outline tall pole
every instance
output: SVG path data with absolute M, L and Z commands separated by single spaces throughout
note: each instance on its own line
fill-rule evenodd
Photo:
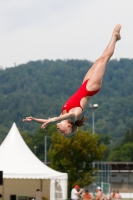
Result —
M 95 129 L 94 122 L 94 111 L 97 107 L 98 109 L 98 104 L 89 104 L 89 106 L 92 110 L 92 133 L 94 137 L 94 131 L 95 133 L 94 127 Z
M 92 133 L 94 137 L 94 109 L 92 109 Z
M 98 109 L 98 104 L 89 104 L 89 106 L 92 110 L 92 134 L 94 138 L 94 134 L 95 130 L 94 127 L 95 129 L 94 122 L 94 111 L 97 107 Z M 95 166 L 95 162 L 93 162 L 92 165 L 93 169 Z M 94 187 L 95 181 L 93 184 L 93 196 L 94 194 Z M 94 172 L 93 173 L 94 175 Z
M 36 152 L 37 146 L 34 146 L 34 153 L 36 156 Z
M 44 136 L 44 162 L 47 166 L 47 138 L 51 138 L 50 139 L 52 138 L 49 136 Z
M 92 132 L 94 138 L 94 108 L 92 108 Z M 92 164 L 93 168 L 94 170 L 95 165 L 94 160 Z M 94 183 L 93 185 L 93 196 L 94 194 Z M 94 173 L 94 172 L 93 171 L 93 173 Z
M 45 138 L 45 164 L 47 164 L 47 136 L 43 137 Z

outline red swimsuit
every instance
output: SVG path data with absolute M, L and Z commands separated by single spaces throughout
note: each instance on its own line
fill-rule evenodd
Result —
M 68 113 L 70 109 L 77 107 L 81 107 L 83 109 L 80 104 L 81 99 L 87 96 L 92 96 L 96 94 L 101 89 L 99 89 L 95 91 L 87 91 L 86 86 L 87 82 L 89 81 L 87 79 L 79 88 L 66 102 L 63 106 L 62 109 L 62 114 L 65 109 L 67 112 Z

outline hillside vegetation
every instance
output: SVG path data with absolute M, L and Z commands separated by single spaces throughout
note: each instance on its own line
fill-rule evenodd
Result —
M 92 63 L 86 60 L 58 60 L 54 61 L 50 60 L 31 62 L 12 68 L 0 69 L 0 141 L 2 141 L 8 132 L 14 121 L 21 131 L 32 134 L 37 130 L 40 125 L 35 123 L 23 123 L 21 120 L 27 116 L 33 116 L 41 118 L 45 118 L 55 116 L 60 114 L 62 105 L 67 99 L 79 87 L 86 72 L 91 67 Z M 133 59 L 121 59 L 119 60 L 111 60 L 108 64 L 103 81 L 102 87 L 99 93 L 93 97 L 90 100 L 84 114 L 88 116 L 87 125 L 86 123 L 85 129 L 91 129 L 92 125 L 91 109 L 89 107 L 89 103 L 97 103 L 99 106 L 95 113 L 95 132 L 99 134 L 110 134 L 114 143 L 119 143 L 122 139 L 126 131 L 132 127 L 133 123 Z

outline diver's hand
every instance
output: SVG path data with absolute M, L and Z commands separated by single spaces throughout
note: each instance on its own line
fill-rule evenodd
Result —
M 25 117 L 27 118 L 23 119 L 23 122 L 29 122 L 34 120 L 34 119 L 31 115 L 30 117 Z
M 41 126 L 42 129 L 46 128 L 49 123 L 51 122 L 50 118 L 49 118 L 46 120 L 45 121 Z

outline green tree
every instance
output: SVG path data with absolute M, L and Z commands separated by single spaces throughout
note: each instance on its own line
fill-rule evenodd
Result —
M 111 152 L 108 158 L 108 161 L 120 161 L 127 162 L 125 161 L 129 162 L 133 161 L 133 143 L 125 143 L 124 145 L 115 147 Z
M 101 160 L 103 156 L 104 152 L 106 148 L 104 144 L 97 145 L 98 143 L 98 136 L 96 133 L 93 137 L 93 135 L 86 131 L 84 131 L 84 132 L 80 130 L 75 136 L 69 139 L 65 138 L 59 133 L 53 134 L 52 139 L 52 144 L 51 146 L 48 154 L 50 158 L 51 163 L 50 167 L 58 171 L 68 173 L 68 190 L 70 195 L 70 191 L 74 184 L 78 184 L 83 187 L 84 186 L 92 183 L 95 179 L 94 172 L 97 172 L 97 169 L 93 169 L 92 163 L 96 160 Z
M 129 142 L 133 142 L 133 126 L 130 131 L 128 130 L 125 135 L 122 141 L 122 145 Z
M 36 155 L 40 160 L 44 161 L 45 147 L 44 139 L 46 135 L 47 136 L 51 137 L 52 133 L 55 132 L 56 127 L 55 126 L 54 124 L 53 124 L 49 126 L 44 129 L 41 129 L 39 124 L 39 128 L 34 134 L 30 135 L 32 134 L 26 134 L 25 132 L 21 132 L 21 134 L 24 140 L 33 153 L 35 152 L 34 148 L 36 145 Z M 47 147 L 46 147 L 48 150 L 52 142 L 52 138 L 51 140 L 47 140 Z
M 0 69 L 0 140 L 0 144 L 15 121 L 21 131 L 25 131 L 30 134 L 34 133 L 38 129 L 38 125 L 34 123 L 28 123 L 26 124 L 22 123 L 22 119 L 31 115 L 40 118 L 46 118 L 59 115 L 61 111 L 61 107 L 66 100 L 74 93 L 81 84 L 84 77 L 88 69 L 92 66 L 92 62 L 85 60 L 45 60 L 41 61 L 32 61 L 25 64 L 10 68 Z M 120 144 L 126 131 L 133 126 L 133 90 L 131 90 L 133 83 L 132 79 L 133 75 L 133 59 L 121 59 L 119 60 L 111 60 L 108 64 L 103 81 L 102 87 L 97 95 L 95 95 L 90 99 L 89 103 L 98 103 L 99 107 L 96 112 L 95 123 L 95 131 L 99 134 L 109 134 L 112 136 L 113 144 L 116 145 Z M 92 120 L 89 116 L 87 124 L 87 129 L 92 128 Z M 90 116 L 92 111 L 86 108 L 85 113 Z
M 99 137 L 98 144 L 105 143 L 103 144 L 110 145 L 111 139 L 111 135 L 107 134 L 100 134 Z
M 100 134 L 99 137 L 98 141 L 98 145 L 102 144 L 102 143 L 106 145 L 106 149 L 104 153 L 103 158 L 104 159 L 101 159 L 106 161 L 111 151 L 111 144 L 112 140 L 111 139 L 111 135 L 107 134 Z

